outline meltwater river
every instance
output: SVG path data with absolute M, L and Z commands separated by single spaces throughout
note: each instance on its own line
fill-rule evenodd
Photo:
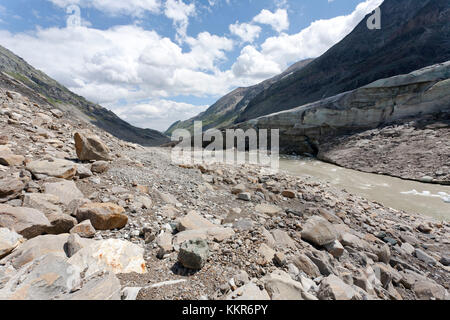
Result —
M 399 210 L 403 210 L 407 212 L 427 215 L 441 220 L 450 221 L 450 186 L 444 186 L 404 180 L 388 176 L 366 173 L 343 168 L 313 159 L 282 157 L 280 160 L 280 170 L 296 176 L 310 176 L 321 181 L 328 182 L 338 188 L 343 189 L 351 193 L 382 204 L 386 206 Z

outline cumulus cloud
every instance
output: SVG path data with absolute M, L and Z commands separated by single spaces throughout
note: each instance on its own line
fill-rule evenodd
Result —
M 268 38 L 259 46 L 251 41 L 259 32 L 236 22 L 233 34 L 247 43 L 231 66 L 223 70 L 221 66 L 235 46 L 232 39 L 203 31 L 194 37 L 185 34 L 182 45 L 153 31 L 134 25 L 117 26 L 106 29 L 97 29 L 87 26 L 67 28 L 41 28 L 25 33 L 13 33 L 0 30 L 0 37 L 2 44 L 75 92 L 94 102 L 108 107 L 133 124 L 145 127 L 165 129 L 174 121 L 193 116 L 204 110 L 205 106 L 197 106 L 170 101 L 180 96 L 219 97 L 238 86 L 251 85 L 282 72 L 289 64 L 306 58 L 319 56 L 349 33 L 364 16 L 380 4 L 383 0 L 365 0 L 349 15 L 326 20 L 318 20 L 299 33 L 290 35 L 284 33 Z M 176 15 L 175 11 L 169 14 L 173 21 L 186 21 L 193 13 Z M 74 3 L 83 4 L 85 0 L 50 0 L 57 4 Z M 88 1 L 93 5 L 107 4 L 109 0 Z M 134 0 L 125 2 L 137 4 L 147 2 Z M 286 28 L 280 24 L 279 30 Z
M 128 105 L 124 107 L 119 107 L 115 108 L 116 114 L 126 121 L 143 128 L 147 128 L 148 124 L 152 123 L 152 128 L 161 131 L 165 131 L 170 125 L 179 120 L 186 120 L 191 118 L 206 110 L 209 107 L 205 105 L 199 106 L 162 99 L 148 102 L 149 103 L 143 103 L 132 105 Z
M 384 0 L 366 0 L 358 5 L 351 14 L 324 20 L 317 20 L 298 33 L 290 35 L 283 33 L 277 36 L 267 38 L 261 45 L 259 49 L 253 46 L 244 48 L 239 57 L 233 66 L 233 71 L 236 76 L 242 75 L 259 78 L 261 74 L 260 67 L 266 65 L 266 70 L 285 70 L 289 64 L 308 58 L 312 58 L 320 56 L 331 47 L 340 41 L 355 28 L 358 23 L 369 13 L 379 6 Z
M 263 9 L 253 20 L 254 22 L 262 24 L 270 25 L 276 32 L 281 32 L 289 28 L 289 23 L 288 14 L 286 9 L 277 9 L 273 14 L 270 10 Z
M 258 38 L 261 31 L 261 27 L 247 23 L 242 23 L 236 22 L 236 23 L 229 26 L 229 29 L 231 33 L 238 36 L 244 43 L 247 42 L 251 43 L 255 41 L 254 40 Z
M 167 18 L 171 19 L 176 27 L 178 40 L 181 41 L 186 37 L 188 24 L 189 24 L 189 17 L 195 15 L 195 3 L 188 4 L 184 4 L 183 0 L 167 0 L 165 4 L 164 14 L 165 14 Z

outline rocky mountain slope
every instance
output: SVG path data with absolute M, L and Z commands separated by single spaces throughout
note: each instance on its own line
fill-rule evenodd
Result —
M 0 299 L 69 300 L 165 299 L 288 300 L 378 300 L 448 300 L 450 284 L 449 269 L 450 223 L 384 207 L 312 179 L 295 177 L 252 165 L 177 165 L 171 162 L 171 149 L 146 148 L 122 141 L 91 124 L 65 117 L 63 112 L 44 102 L 26 97 L 18 93 L 0 89 Z
M 379 80 L 357 89 L 293 109 L 265 116 L 237 125 L 241 129 L 280 129 L 280 151 L 284 153 L 308 153 L 318 155 L 320 159 L 350 167 L 372 172 L 390 174 L 404 178 L 422 180 L 425 176 L 429 182 L 450 184 L 450 174 L 448 167 L 450 156 L 450 127 L 447 119 L 450 112 L 450 61 L 435 65 L 407 74 Z M 400 126 L 412 121 L 427 123 L 407 128 Z M 354 144 L 358 131 L 365 140 Z M 400 127 L 394 132 L 385 127 L 395 124 Z
M 119 138 L 128 141 L 148 146 L 157 146 L 168 142 L 169 140 L 166 136 L 157 131 L 149 129 L 141 129 L 133 126 L 122 120 L 112 112 L 98 105 L 92 103 L 80 96 L 73 93 L 63 86 L 40 71 L 35 69 L 22 59 L 0 45 L 0 79 L 2 87 L 21 92 L 26 95 L 29 94 L 32 96 L 41 95 L 40 99 L 54 106 L 67 112 L 73 116 L 81 118 L 92 123 Z
M 276 83 L 260 93 L 252 100 L 235 122 L 242 122 L 262 116 L 296 107 L 364 86 L 376 80 L 410 72 L 426 66 L 450 60 L 450 2 L 446 0 L 385 0 L 381 6 L 382 30 L 369 30 L 366 25 L 367 17 L 343 40 L 304 68 Z
M 313 59 L 307 59 L 294 64 L 281 74 L 253 86 L 244 88 L 238 88 L 221 98 L 213 105 L 204 112 L 193 118 L 185 121 L 180 121 L 173 124 L 166 132 L 167 135 L 171 135 L 175 129 L 186 129 L 192 131 L 193 127 L 195 121 L 202 121 L 204 130 L 212 128 L 221 128 L 231 125 L 246 108 L 249 102 L 261 92 L 294 72 L 300 70 L 310 63 Z

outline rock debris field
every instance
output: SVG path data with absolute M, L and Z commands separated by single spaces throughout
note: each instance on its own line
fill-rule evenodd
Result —
M 449 223 L 390 209 L 313 180 L 273 172 L 258 166 L 229 166 L 225 164 L 182 166 L 172 163 L 170 148 L 147 148 L 121 141 L 91 125 L 65 116 L 63 112 L 49 105 L 39 105 L 16 93 L 0 89 L 0 299 L 111 300 L 185 300 L 250 300 L 448 300 L 450 246 Z

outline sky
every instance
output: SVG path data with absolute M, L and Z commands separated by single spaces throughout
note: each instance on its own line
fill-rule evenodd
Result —
M 4 46 L 76 93 L 111 110 L 123 119 L 136 126 L 164 131 L 175 121 L 188 119 L 204 111 L 221 97 L 237 87 L 253 85 L 282 72 L 292 64 L 304 59 L 318 57 L 346 36 L 368 14 L 381 4 L 383 0 L 0 0 L 0 45 Z

